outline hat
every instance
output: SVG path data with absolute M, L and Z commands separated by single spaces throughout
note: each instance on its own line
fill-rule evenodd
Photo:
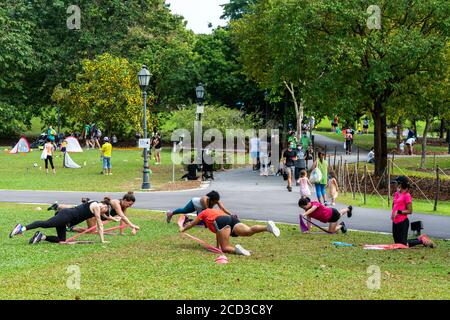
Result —
M 109 139 L 106 135 L 103 140 L 105 141 L 109 141 Z

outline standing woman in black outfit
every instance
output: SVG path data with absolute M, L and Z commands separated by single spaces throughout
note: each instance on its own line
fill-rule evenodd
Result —
M 105 198 L 103 202 L 90 201 L 73 208 L 62 209 L 54 216 L 46 221 L 36 221 L 26 226 L 19 224 L 13 229 L 9 236 L 10 238 L 16 235 L 22 234 L 26 231 L 41 228 L 56 228 L 57 236 L 46 236 L 38 230 L 28 243 L 35 244 L 43 240 L 54 243 L 57 243 L 66 241 L 66 229 L 67 225 L 76 225 L 91 218 L 95 217 L 100 238 L 102 243 L 108 243 L 104 240 L 103 225 L 101 217 L 109 214 L 111 207 L 110 200 Z

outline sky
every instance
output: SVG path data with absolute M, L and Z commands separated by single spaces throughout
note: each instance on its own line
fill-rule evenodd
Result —
M 227 21 L 219 19 L 223 12 L 221 5 L 229 2 L 229 0 L 166 0 L 166 3 L 170 4 L 170 7 L 173 13 L 182 15 L 188 23 L 186 27 L 197 33 L 211 33 L 212 30 L 208 28 L 208 23 L 211 22 L 214 28 L 226 25 Z

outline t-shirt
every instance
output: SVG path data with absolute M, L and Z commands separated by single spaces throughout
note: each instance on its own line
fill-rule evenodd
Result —
M 206 208 L 204 208 L 201 202 L 201 198 L 199 197 L 195 197 L 191 199 L 195 209 L 197 212 L 197 213 L 201 212 L 201 211 Z
M 259 139 L 255 137 L 256 138 L 251 138 L 249 142 L 250 144 L 250 152 L 258 152 L 259 140 Z
M 286 158 L 286 166 L 295 166 L 295 161 L 296 160 L 292 159 L 297 157 L 297 153 L 296 151 L 292 149 L 289 152 L 289 149 L 284 152 L 283 157 Z
M 224 215 L 226 215 L 222 210 L 218 209 L 213 209 L 209 208 L 204 210 L 197 216 L 200 220 L 204 221 L 209 230 L 210 230 L 214 233 L 216 233 L 216 229 L 214 225 L 214 223 L 217 217 Z
M 354 132 L 352 129 L 347 129 L 346 132 L 345 137 L 347 141 L 351 141 L 353 140 L 353 136 Z
M 406 140 L 406 144 L 409 145 L 413 145 L 415 143 L 415 139 L 414 138 L 410 138 Z
M 402 210 L 402 211 L 407 209 L 407 204 L 412 203 L 412 197 L 409 192 L 404 192 L 402 193 L 396 192 L 394 196 L 392 214 L 396 213 L 398 210 Z M 405 214 L 397 214 L 393 222 L 397 224 L 407 219 L 407 215 Z
M 332 208 L 327 207 L 320 203 L 320 202 L 313 201 L 311 202 L 312 206 L 317 207 L 317 209 L 311 214 L 308 216 L 322 222 L 325 223 L 329 222 L 332 216 Z
M 45 146 L 46 151 L 48 156 L 52 156 L 53 151 L 54 147 L 53 144 L 50 143 L 46 143 Z
M 327 184 L 328 176 L 328 164 L 327 160 L 324 159 L 322 163 L 319 158 L 317 161 L 317 168 L 321 171 L 322 177 L 320 184 L 325 185 Z
M 303 150 L 307 150 L 309 145 L 310 145 L 311 140 L 308 136 L 304 135 L 301 138 L 301 142 L 303 149 Z
M 102 145 L 103 156 L 107 157 L 111 157 L 112 155 L 112 145 L 108 142 L 107 142 Z

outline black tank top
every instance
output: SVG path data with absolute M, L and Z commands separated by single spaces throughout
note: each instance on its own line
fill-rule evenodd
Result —
M 70 223 L 71 225 L 75 225 L 80 223 L 95 216 L 94 213 L 92 213 L 90 209 L 90 205 L 93 203 L 97 203 L 97 201 L 89 201 L 73 208 L 64 209 L 59 212 L 59 214 L 63 214 L 69 216 L 70 218 Z

